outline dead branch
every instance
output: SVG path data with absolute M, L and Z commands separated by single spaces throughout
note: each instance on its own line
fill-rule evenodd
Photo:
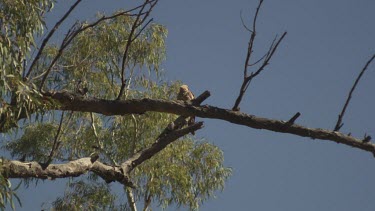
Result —
M 310 128 L 295 124 L 291 124 L 284 121 L 264 118 L 240 112 L 207 105 L 199 106 L 179 101 L 172 101 L 156 99 L 150 99 L 146 98 L 140 99 L 118 100 L 109 100 L 84 97 L 75 93 L 63 92 L 47 92 L 44 97 L 56 101 L 61 105 L 52 109 L 59 110 L 64 110 L 84 112 L 93 112 L 109 116 L 113 115 L 142 114 L 146 112 L 155 112 L 170 113 L 185 116 L 195 116 L 203 118 L 220 119 L 232 123 L 249 127 L 256 129 L 264 129 L 276 132 L 287 133 L 314 139 L 328 140 L 340 143 L 370 152 L 375 153 L 375 145 L 371 143 L 366 143 L 360 139 L 335 131 L 316 128 Z M 0 128 L 2 132 L 8 128 Z
M 375 146 L 371 143 L 364 143 L 362 140 L 334 131 L 316 128 L 310 128 L 295 124 L 291 124 L 284 121 L 277 120 L 259 117 L 244 113 L 207 105 L 199 106 L 178 101 L 173 101 L 143 98 L 144 99 L 114 100 L 109 100 L 90 98 L 85 98 L 76 94 L 65 92 L 59 92 L 55 93 L 47 93 L 50 98 L 55 100 L 60 103 L 58 110 L 65 110 L 87 112 L 93 112 L 108 115 L 142 114 L 146 112 L 156 112 L 171 113 L 184 116 L 195 116 L 203 118 L 219 119 L 236 124 L 247 126 L 256 129 L 264 129 L 276 132 L 287 133 L 314 139 L 328 140 L 340 143 L 370 152 L 375 153 Z M 288 123 L 288 127 L 284 126 Z
M 247 53 L 244 66 L 244 76 L 242 84 L 240 90 L 239 94 L 232 109 L 234 111 L 240 111 L 239 105 L 244 95 L 250 84 L 251 80 L 261 73 L 268 64 L 270 60 L 276 51 L 280 43 L 284 38 L 287 32 L 284 32 L 282 36 L 277 40 L 277 35 L 271 44 L 269 49 L 264 56 L 263 56 L 254 63 L 250 63 L 251 57 L 252 57 L 253 49 L 254 44 L 256 35 L 256 25 L 259 12 L 263 2 L 263 0 L 260 0 L 253 19 L 252 31 L 245 24 L 241 15 L 241 20 L 244 27 L 251 33 L 248 45 Z M 248 68 L 257 64 L 262 61 L 263 61 L 257 71 L 253 72 L 249 75 Z
M 361 71 L 355 81 L 350 91 L 349 92 L 347 99 L 343 107 L 341 112 L 338 116 L 338 119 L 334 128 L 334 131 L 339 131 L 344 124 L 343 122 L 342 124 L 343 117 L 351 99 L 352 95 L 360 80 L 362 76 L 366 70 L 367 68 L 370 64 L 375 58 L 375 53 L 367 62 L 366 64 Z
M 253 79 L 257 76 L 264 70 L 267 65 L 269 65 L 270 60 L 276 51 L 279 45 L 284 38 L 288 32 L 284 32 L 281 37 L 277 40 L 277 37 L 275 38 L 266 54 L 259 60 L 252 64 L 249 64 L 249 60 L 251 53 L 248 52 L 245 65 L 244 78 L 243 82 L 241 86 L 239 94 L 232 109 L 234 111 L 238 111 L 240 110 L 239 105 L 242 99 L 252 80 Z M 263 61 L 260 67 L 254 72 L 253 72 L 249 75 L 248 76 L 247 67 L 248 67 L 258 63 L 261 61 L 263 60 Z M 252 46 L 250 49 L 250 43 L 249 46 L 248 51 L 252 51 Z M 276 40 L 276 45 L 275 43 Z

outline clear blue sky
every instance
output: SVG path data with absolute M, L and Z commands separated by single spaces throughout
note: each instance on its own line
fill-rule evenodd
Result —
M 375 53 L 375 0 L 265 0 L 259 17 L 255 56 L 259 56 L 263 54 L 275 35 L 287 30 L 288 34 L 267 69 L 252 84 L 240 106 L 242 111 L 259 116 L 283 120 L 287 120 L 298 111 L 303 114 L 296 122 L 305 126 L 332 129 L 354 79 L 371 55 Z M 274 210 L 283 211 L 350 210 L 372 211 L 375 207 L 375 159 L 371 154 L 336 143 L 253 129 L 217 120 L 205 120 L 205 128 L 196 134 L 200 137 L 205 137 L 224 151 L 225 164 L 233 168 L 233 175 L 226 184 L 225 191 L 217 193 L 217 198 L 209 200 L 200 209 L 204 211 L 215 210 Z M 195 0 L 161 0 L 153 14 L 154 20 L 166 26 L 169 31 L 167 46 L 168 55 L 164 67 L 168 80 L 180 80 L 189 85 L 197 95 L 208 89 L 212 95 L 205 103 L 230 109 L 239 91 L 249 34 L 241 25 L 240 10 L 249 24 L 259 0 L 234 0 L 230 1 L 218 0 L 203 1 Z M 375 83 L 375 63 L 366 73 L 355 93 L 344 120 L 345 126 L 340 130 L 361 138 L 366 132 L 375 138 L 375 101 L 374 97 Z M 29 189 L 20 191 L 24 206 L 21 210 L 38 210 L 43 202 L 50 202 L 65 189 L 59 182 L 45 181 L 36 188 L 32 185 Z M 95 0 L 85 0 L 74 14 L 74 18 L 91 17 L 98 11 L 112 11 L 126 6 L 128 1 L 114 0 L 109 1 Z M 73 1 L 63 1 L 70 3 L 57 4 L 55 10 L 56 14 L 51 17 L 52 22 L 62 15 Z

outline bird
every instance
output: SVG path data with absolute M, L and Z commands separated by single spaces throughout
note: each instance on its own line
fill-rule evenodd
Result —
M 177 100 L 188 101 L 193 100 L 195 98 L 194 94 L 190 91 L 187 85 L 181 85 L 180 88 L 179 92 L 177 96 Z
M 177 96 L 177 100 L 185 101 L 190 101 L 194 99 L 195 99 L 195 97 L 193 93 L 189 90 L 188 86 L 184 84 L 180 86 L 179 92 Z M 188 122 L 188 126 L 189 126 L 195 123 L 195 116 L 190 116 Z M 196 133 L 192 132 L 193 135 L 196 135 L 194 134 Z

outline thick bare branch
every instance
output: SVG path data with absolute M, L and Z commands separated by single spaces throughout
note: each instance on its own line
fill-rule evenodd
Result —
M 353 137 L 334 131 L 315 128 L 310 128 L 295 124 L 291 124 L 286 127 L 287 122 L 283 121 L 264 118 L 239 112 L 207 105 L 198 106 L 179 101 L 171 101 L 145 98 L 141 99 L 119 100 L 120 101 L 89 98 L 83 98 L 82 96 L 65 92 L 59 92 L 57 93 L 49 93 L 49 96 L 60 103 L 60 107 L 55 109 L 88 112 L 94 112 L 106 115 L 142 114 L 146 112 L 156 112 L 171 113 L 184 116 L 195 116 L 205 118 L 219 119 L 236 124 L 242 125 L 257 129 L 264 129 L 277 132 L 294 134 L 295 135 L 317 139 L 328 140 L 344 144 L 370 152 L 375 153 L 375 146 L 371 143 L 364 143 L 361 139 L 357 139 Z
M 125 162 L 120 167 L 107 165 L 98 161 L 98 156 L 95 156 L 83 158 L 63 164 L 51 164 L 46 166 L 37 162 L 24 162 L 13 160 L 1 160 L 1 174 L 7 178 L 27 178 L 50 179 L 73 177 L 78 177 L 90 171 L 101 177 L 107 182 L 116 181 L 130 187 L 135 187 L 129 178 L 129 173 L 136 167 L 162 150 L 169 144 L 181 137 L 193 131 L 195 131 L 203 127 L 203 123 L 199 122 L 188 127 L 172 131 L 164 136 L 157 139 L 155 143 L 139 152 L 135 154 Z
M 349 92 L 347 99 L 343 107 L 341 112 L 338 116 L 338 119 L 334 128 L 334 131 L 339 131 L 340 129 L 343 125 L 342 121 L 343 117 L 351 99 L 352 95 L 360 80 L 362 76 L 370 64 L 375 58 L 375 53 L 367 62 L 356 79 L 350 91 Z
M 95 173 L 101 177 L 107 182 L 116 181 L 129 186 L 132 186 L 132 184 L 127 177 L 122 174 L 119 168 L 107 165 L 96 160 L 98 158 L 89 157 L 85 157 L 87 158 L 82 158 L 62 164 L 51 164 L 46 168 L 42 165 L 37 162 L 22 162 L 15 160 L 2 160 L 2 166 L 1 173 L 4 177 L 9 178 L 27 178 L 50 179 L 76 177 L 83 175 L 90 171 Z

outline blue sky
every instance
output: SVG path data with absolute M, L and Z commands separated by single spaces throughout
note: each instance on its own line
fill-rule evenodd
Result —
M 297 123 L 305 126 L 332 129 L 350 88 L 359 72 L 367 61 L 375 52 L 375 0 L 316 0 L 312 1 L 298 0 L 265 0 L 259 16 L 257 39 L 255 45 L 255 55 L 258 59 L 265 52 L 275 35 L 287 31 L 288 35 L 282 43 L 267 69 L 253 82 L 240 106 L 243 112 L 274 119 L 287 120 L 297 112 L 302 114 Z M 224 151 L 225 164 L 233 168 L 233 176 L 229 179 L 223 192 L 217 192 L 217 199 L 212 199 L 202 205 L 201 210 L 303 210 L 307 211 L 324 210 L 356 210 L 369 211 L 375 208 L 375 190 L 373 182 L 375 177 L 374 158 L 371 154 L 342 145 L 326 141 L 308 139 L 287 134 L 282 134 L 235 125 L 222 121 L 205 119 L 205 128 L 198 132 L 197 136 L 206 138 Z M 166 26 L 169 31 L 167 42 L 167 61 L 163 64 L 168 80 L 183 80 L 197 95 L 208 89 L 212 95 L 205 103 L 225 108 L 232 108 L 241 83 L 249 33 L 243 28 L 240 18 L 241 11 L 246 22 L 250 25 L 258 0 L 208 1 L 188 0 L 160 0 L 152 16 L 155 21 Z M 372 64 L 357 88 L 344 120 L 343 132 L 350 132 L 357 137 L 362 137 L 366 133 L 375 137 L 374 112 L 375 64 Z M 35 188 L 32 184 L 29 189 L 19 191 L 23 201 L 23 208 L 18 210 L 40 210 L 41 202 L 52 202 L 64 189 L 60 182 L 45 181 Z M 70 21 L 80 18 L 92 17 L 98 11 L 113 11 L 127 6 L 126 1 L 114 0 L 109 1 L 93 0 L 84 0 Z M 54 13 L 50 18 L 51 23 L 61 16 L 73 1 L 63 1 L 70 3 L 57 4 Z

